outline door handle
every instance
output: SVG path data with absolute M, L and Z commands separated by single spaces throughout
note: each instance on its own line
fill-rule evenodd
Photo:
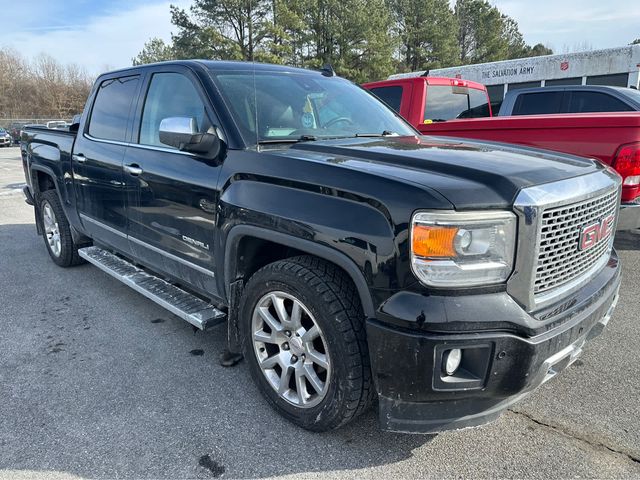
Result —
M 137 176 L 143 173 L 143 169 L 141 168 L 136 164 L 129 164 L 131 165 L 126 165 L 124 166 L 124 170 L 128 173 L 134 176 Z
M 80 154 L 73 154 L 72 156 L 72 160 L 77 162 L 80 163 L 85 163 L 87 159 L 86 158 L 84 155 Z

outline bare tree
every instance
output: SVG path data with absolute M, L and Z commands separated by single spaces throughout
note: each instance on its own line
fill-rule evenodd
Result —
M 0 118 L 56 118 L 67 119 L 80 112 L 91 88 L 92 79 L 82 68 L 74 64 L 65 65 L 57 61 L 52 57 L 44 54 L 40 55 L 30 62 L 14 50 L 4 49 L 0 51 Z

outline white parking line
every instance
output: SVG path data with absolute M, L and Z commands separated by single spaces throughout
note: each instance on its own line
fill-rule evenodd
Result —
M 27 184 L 21 184 L 17 187 L 14 187 L 11 189 L 4 191 L 0 191 L 0 196 L 6 196 L 18 194 L 22 193 L 22 188 Z

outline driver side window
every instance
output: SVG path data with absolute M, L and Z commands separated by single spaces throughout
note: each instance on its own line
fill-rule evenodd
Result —
M 163 119 L 171 117 L 188 117 L 196 119 L 199 130 L 202 131 L 205 112 L 204 105 L 193 83 L 184 75 L 177 73 L 155 73 L 152 78 L 147 94 L 143 111 L 140 130 L 139 143 L 143 145 L 160 146 L 167 148 L 172 148 L 160 142 L 159 131 L 160 124 Z

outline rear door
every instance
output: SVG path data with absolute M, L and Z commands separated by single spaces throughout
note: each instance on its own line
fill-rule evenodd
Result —
M 515 101 L 511 115 L 515 116 L 524 115 L 553 114 L 563 113 L 566 109 L 565 94 L 564 90 L 552 90 L 546 91 L 542 90 L 537 92 L 523 93 L 518 95 Z
M 74 183 L 78 200 L 78 210 L 82 224 L 86 230 L 95 240 L 124 252 L 129 252 L 129 244 L 126 237 L 127 221 L 125 202 L 125 185 L 123 175 L 123 160 L 131 128 L 134 102 L 138 95 L 141 82 L 140 75 L 130 74 L 103 79 L 98 86 L 86 120 L 84 130 L 78 133 L 74 148 L 72 159 Z
M 403 91 L 403 85 L 389 85 L 387 86 L 383 86 L 370 88 L 370 91 L 395 111 L 399 114 L 401 110 Z
M 161 120 L 171 117 L 194 117 L 201 132 L 213 125 L 219 125 L 205 92 L 198 80 L 186 67 L 170 66 L 156 70 L 146 79 L 143 98 L 137 110 L 135 132 L 131 143 L 126 151 L 124 165 L 128 195 L 129 243 L 135 257 L 142 263 L 202 293 L 217 296 L 214 268 L 214 234 L 218 196 L 217 182 L 220 171 L 219 161 L 209 159 L 162 144 L 159 139 L 159 128 Z
M 411 103 L 413 88 L 413 81 L 397 80 L 370 84 L 364 84 L 365 88 L 375 95 L 412 124 L 413 122 L 411 108 Z

